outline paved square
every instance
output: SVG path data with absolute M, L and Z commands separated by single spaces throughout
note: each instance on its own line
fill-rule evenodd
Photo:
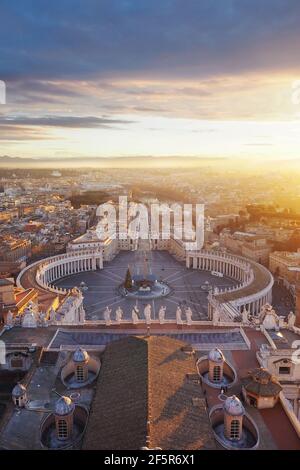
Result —
M 87 291 L 83 292 L 86 315 L 87 320 L 102 320 L 104 311 L 107 306 L 112 309 L 112 318 L 115 318 L 115 310 L 119 306 L 123 309 L 123 319 L 129 319 L 134 306 L 138 306 L 140 318 L 144 318 L 144 307 L 150 302 L 152 309 L 151 318 L 157 319 L 159 308 L 166 305 L 166 319 L 175 319 L 176 308 L 179 304 L 182 309 L 189 306 L 193 313 L 193 320 L 207 320 L 208 301 L 206 292 L 200 289 L 206 280 L 213 286 L 222 287 L 222 288 L 236 285 L 236 281 L 225 277 L 221 278 L 213 276 L 210 272 L 190 269 L 186 268 L 184 263 L 178 261 L 166 251 L 148 251 L 149 269 L 161 280 L 167 283 L 171 288 L 170 294 L 165 297 L 149 301 L 128 299 L 120 295 L 118 288 L 124 282 L 127 269 L 129 265 L 131 272 L 143 272 L 144 267 L 140 251 L 133 252 L 125 251 L 119 253 L 111 262 L 105 263 L 103 270 L 92 271 L 75 274 L 58 280 L 54 285 L 66 288 L 78 287 L 83 280 L 88 287 Z

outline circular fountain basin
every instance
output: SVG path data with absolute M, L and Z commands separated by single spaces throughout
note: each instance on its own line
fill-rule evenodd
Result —
M 171 289 L 168 284 L 162 281 L 157 279 L 154 274 L 149 274 L 145 277 L 141 275 L 134 275 L 132 278 L 132 286 L 129 290 L 123 285 L 119 286 L 119 291 L 122 296 L 128 298 L 149 300 L 164 297 L 171 293 Z

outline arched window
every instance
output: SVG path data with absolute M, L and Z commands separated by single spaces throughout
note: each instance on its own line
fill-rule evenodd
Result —
M 68 428 L 66 420 L 60 419 L 58 423 L 58 438 L 62 439 L 66 439 L 68 436 Z
M 213 381 L 215 382 L 219 382 L 221 378 L 221 367 L 219 366 L 214 366 L 213 373 Z
M 77 381 L 79 382 L 83 382 L 84 380 L 84 370 L 82 365 L 78 365 L 76 369 L 76 373 Z
M 238 420 L 232 420 L 231 424 L 230 433 L 230 438 L 233 440 L 238 440 L 240 436 L 240 421 Z

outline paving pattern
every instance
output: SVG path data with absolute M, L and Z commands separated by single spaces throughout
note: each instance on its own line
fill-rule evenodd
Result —
M 58 286 L 68 288 L 79 286 L 83 280 L 89 288 L 84 293 L 84 304 L 87 320 L 102 320 L 104 311 L 107 305 L 112 309 L 112 318 L 115 318 L 115 310 L 120 306 L 124 313 L 122 318 L 127 319 L 131 318 L 131 312 L 135 305 L 140 311 L 139 318 L 144 318 L 144 308 L 148 301 L 128 299 L 121 296 L 118 289 L 120 285 L 124 281 L 128 265 L 132 273 L 142 273 L 145 268 L 142 255 L 139 251 L 133 252 L 120 252 L 111 262 L 105 264 L 103 270 L 93 271 L 75 274 L 61 279 L 54 284 Z M 193 320 L 203 320 L 207 318 L 207 292 L 200 289 L 206 280 L 213 286 L 223 287 L 236 285 L 236 281 L 225 277 L 221 278 L 213 276 L 207 271 L 202 271 L 187 269 L 184 263 L 179 262 L 166 251 L 148 251 L 147 255 L 149 272 L 155 274 L 157 278 L 167 283 L 171 288 L 171 293 L 166 297 L 149 301 L 152 308 L 151 318 L 157 319 L 159 309 L 162 305 L 166 306 L 166 319 L 174 319 L 178 304 L 183 309 L 189 306 L 193 313 Z

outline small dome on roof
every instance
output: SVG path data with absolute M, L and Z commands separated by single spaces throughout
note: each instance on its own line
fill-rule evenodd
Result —
M 79 348 L 74 352 L 73 357 L 73 361 L 76 362 L 86 362 L 89 358 L 88 352 L 81 348 Z
M 227 413 L 232 416 L 240 416 L 244 414 L 245 412 L 244 408 L 239 398 L 234 395 L 232 396 L 227 398 L 224 404 L 224 411 Z
M 208 359 L 214 362 L 224 362 L 225 360 L 224 356 L 221 350 L 217 348 L 215 348 L 209 352 Z
M 57 400 L 57 401 L 55 405 L 55 414 L 58 415 L 62 416 L 70 414 L 74 410 L 75 406 L 71 399 L 69 397 L 63 396 Z
M 16 384 L 12 391 L 12 396 L 16 398 L 18 398 L 26 394 L 26 387 L 20 383 L 19 383 L 17 384 Z

